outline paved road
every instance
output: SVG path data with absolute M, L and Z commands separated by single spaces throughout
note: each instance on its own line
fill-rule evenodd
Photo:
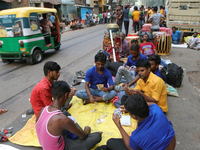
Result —
M 25 113 L 31 106 L 29 101 L 30 93 L 34 85 L 40 81 L 44 77 L 42 69 L 45 62 L 51 60 L 58 62 L 62 66 L 60 80 L 65 80 L 70 82 L 75 75 L 75 71 L 82 69 L 82 70 L 86 70 L 93 65 L 94 56 L 97 51 L 102 48 L 102 44 L 103 34 L 106 29 L 106 25 L 101 25 L 89 28 L 82 30 L 67 32 L 62 35 L 62 43 L 61 50 L 57 52 L 52 50 L 45 54 L 45 58 L 42 63 L 35 65 L 26 65 L 25 61 L 17 61 L 11 64 L 4 64 L 0 61 L 0 108 L 7 108 L 9 111 L 1 116 L 0 127 L 14 126 L 14 133 L 15 133 L 24 126 L 26 122 L 30 117 L 22 118 L 21 115 Z M 179 98 L 168 96 L 169 111 L 167 114 L 168 119 L 172 121 L 176 133 L 177 141 L 176 150 L 189 150 L 191 149 L 196 150 L 200 149 L 200 127 L 199 123 L 200 117 L 200 103 L 199 96 L 190 82 L 186 72 L 200 71 L 199 63 L 199 52 L 194 50 L 173 48 L 169 57 L 163 56 L 164 59 L 169 59 L 185 68 L 185 75 L 182 86 L 177 89 L 179 93 Z M 22 147 L 9 142 L 5 143 L 24 150 L 29 149 L 33 150 L 42 148 Z M 78 89 L 83 88 L 83 84 L 77 87 Z

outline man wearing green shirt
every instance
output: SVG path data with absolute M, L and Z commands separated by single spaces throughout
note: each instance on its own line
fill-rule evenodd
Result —
M 100 18 L 99 24 L 102 24 L 102 13 L 99 14 L 99 20 Z

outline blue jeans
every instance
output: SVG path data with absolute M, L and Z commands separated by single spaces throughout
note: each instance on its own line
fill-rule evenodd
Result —
M 89 25 L 89 20 L 86 20 L 86 23 L 88 27 Z
M 141 30 L 144 24 L 144 20 L 139 20 L 139 27 Z
M 132 82 L 135 77 L 126 67 L 122 66 L 121 65 L 118 69 L 117 73 L 114 80 L 114 86 L 116 86 L 122 81 L 120 80 L 124 78 L 121 77 L 125 76 L 124 77 L 126 81 L 127 84 L 128 82 L 128 84 Z M 134 85 L 129 86 L 132 88 L 136 87 L 135 86 L 135 83 Z M 116 87 L 115 89 L 117 91 L 118 91 Z
M 119 32 L 122 32 L 122 25 L 118 25 L 119 27 Z
M 107 18 L 107 23 L 110 23 L 110 18 Z
M 100 90 L 96 89 L 90 88 L 91 95 L 94 96 L 103 97 L 104 102 L 105 101 L 113 99 L 116 95 L 116 92 L 113 90 L 109 92 L 106 92 L 106 93 Z M 89 97 L 86 91 L 87 90 L 81 90 L 77 92 L 76 91 L 76 95 L 79 99 L 80 98 L 84 100 L 89 100 Z
M 163 66 L 167 65 L 167 64 L 165 60 L 161 58 L 161 65 Z

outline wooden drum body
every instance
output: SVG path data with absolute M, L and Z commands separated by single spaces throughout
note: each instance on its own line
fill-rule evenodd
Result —
M 125 38 L 129 43 L 129 49 L 131 46 L 131 41 L 134 39 L 138 41 L 138 45 L 139 44 L 141 43 L 140 38 L 139 36 L 130 36 Z
M 158 55 L 169 55 L 171 50 L 171 35 L 169 34 L 157 34 L 156 36 L 155 43 L 158 53 Z

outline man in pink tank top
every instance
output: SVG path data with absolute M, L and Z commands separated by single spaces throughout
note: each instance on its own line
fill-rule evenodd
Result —
M 91 128 L 87 126 L 82 130 L 78 128 L 74 121 L 67 116 L 65 115 L 61 112 L 61 108 L 66 102 L 70 95 L 72 94 L 69 85 L 64 81 L 56 81 L 52 83 L 51 91 L 52 89 L 52 95 L 54 99 L 53 103 L 49 106 L 47 106 L 41 109 L 36 120 L 36 130 L 39 141 L 41 145 L 44 150 L 88 150 L 101 141 L 101 133 L 98 132 L 90 134 Z M 67 132 L 69 132 L 73 134 L 79 136 L 71 140 L 67 134 Z

